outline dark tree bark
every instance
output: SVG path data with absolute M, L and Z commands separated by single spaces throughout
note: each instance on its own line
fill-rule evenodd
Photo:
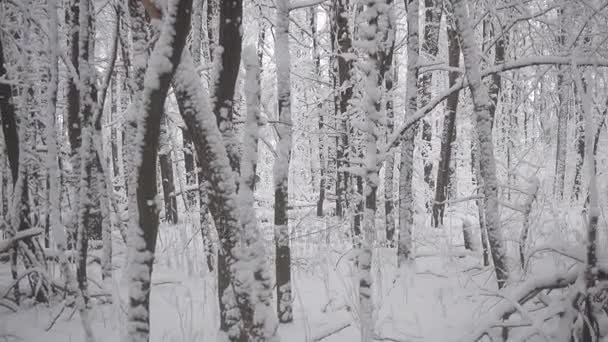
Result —
M 456 115 L 459 98 L 459 90 L 449 95 L 446 102 L 446 111 L 444 119 L 441 141 L 440 156 L 438 167 L 435 194 L 435 200 L 433 204 L 433 223 L 436 228 L 443 223 L 445 204 L 447 197 L 451 174 L 450 170 L 452 153 L 452 146 L 456 139 Z M 458 33 L 450 22 L 447 27 L 448 43 L 448 63 L 450 67 L 459 67 L 460 53 L 460 48 L 458 40 Z M 455 72 L 449 72 L 449 87 L 452 87 L 458 81 L 459 75 Z
M 317 217 L 323 217 L 324 213 L 323 206 L 325 199 L 326 177 L 325 173 L 326 169 L 325 162 L 325 141 L 323 132 L 325 119 L 323 112 L 323 107 L 320 100 L 317 106 L 317 112 L 319 117 L 318 121 L 319 135 L 318 133 L 319 142 L 318 140 L 319 148 L 319 196 L 317 202 L 316 211 Z M 314 75 L 320 75 L 320 54 L 318 50 L 317 23 L 317 11 L 315 7 L 311 7 L 309 10 L 310 23 L 313 45 L 312 57 L 314 65 Z
M 81 144 L 81 127 L 79 113 L 80 107 L 79 103 L 80 97 L 75 81 L 71 76 L 67 80 L 67 86 L 66 99 L 67 111 L 68 135 L 73 156 Z M 66 9 L 65 16 L 66 23 L 68 27 L 68 38 L 67 43 L 70 61 L 78 74 L 79 72 L 79 6 L 80 0 L 69 0 L 69 4 Z
M 387 13 L 386 18 L 388 26 L 384 31 L 384 35 L 378 57 L 381 64 L 379 74 L 381 81 L 381 86 L 384 86 L 385 92 L 385 99 L 384 99 L 386 114 L 386 136 L 387 140 L 393 134 L 394 128 L 393 87 L 393 57 L 395 45 L 395 38 L 396 24 L 394 15 Z M 395 229 L 395 218 L 393 214 L 394 203 L 393 194 L 394 159 L 395 155 L 394 150 L 390 150 L 387 154 L 385 164 L 385 177 L 384 181 L 385 187 L 384 205 L 385 221 L 385 235 L 388 242 L 392 242 Z M 393 0 L 386 0 L 387 5 L 391 6 Z
M 160 133 L 160 138 L 161 144 L 159 152 L 159 161 L 161 174 L 165 211 L 165 220 L 172 224 L 178 224 L 177 198 L 175 192 L 175 187 L 173 171 L 173 164 L 171 156 L 171 150 L 167 147 L 170 143 L 168 136 L 168 125 L 166 117 L 164 117 L 161 124 Z
M 351 33 L 348 20 L 349 16 L 350 4 L 350 0 L 337 0 L 334 5 L 333 22 L 334 26 L 331 31 L 335 36 L 335 42 L 332 38 L 332 46 L 337 42 L 337 82 L 339 97 L 339 115 L 336 119 L 337 126 L 339 127 L 339 133 L 336 138 L 336 165 L 337 169 L 336 182 L 336 213 L 339 217 L 343 217 L 348 204 L 348 186 L 350 177 L 349 172 L 345 170 L 346 162 L 348 158 L 349 142 L 349 131 L 348 122 L 346 114 L 350 106 L 350 101 L 353 95 L 353 90 L 351 80 L 351 75 L 353 67 L 353 60 L 347 56 L 353 52 Z
M 215 117 L 208 108 L 208 104 L 198 77 L 192 73 L 193 63 L 189 55 L 184 54 L 175 76 L 174 88 L 177 101 L 183 103 L 181 112 L 188 130 L 191 132 L 197 155 L 200 159 L 201 173 L 209 187 L 209 210 L 214 221 L 221 246 L 218 250 L 217 272 L 218 278 L 218 295 L 220 310 L 220 329 L 224 334 L 234 329 L 230 338 L 234 341 L 244 341 L 244 333 L 239 326 L 239 322 L 241 309 L 233 291 L 239 288 L 231 286 L 237 277 L 237 273 L 245 269 L 233 267 L 238 262 L 237 243 L 240 237 L 240 231 L 238 219 L 238 210 L 236 206 L 236 184 L 234 180 L 234 174 L 231 170 L 226 150 L 221 140 L 221 135 L 215 123 Z
M 137 127 L 143 131 L 143 141 L 139 142 L 141 147 L 140 157 L 141 163 L 136 167 L 137 177 L 137 186 L 136 190 L 139 224 L 131 227 L 135 230 L 131 237 L 132 254 L 129 297 L 130 304 L 128 315 L 127 329 L 130 340 L 137 341 L 149 341 L 150 324 L 149 317 L 150 289 L 151 285 L 150 280 L 152 274 L 159 219 L 156 199 L 157 193 L 156 170 L 161 121 L 164 110 L 164 104 L 171 81 L 180 61 L 190 26 L 190 18 L 192 7 L 192 0 L 182 0 L 171 3 L 173 7 L 167 10 L 166 16 L 160 36 L 149 60 L 156 61 L 162 58 L 171 68 L 159 68 L 154 64 L 149 65 L 146 79 L 155 79 L 156 82 L 143 82 L 142 100 L 140 109 L 143 113 Z M 149 15 L 153 16 L 154 12 L 149 10 Z M 166 50 L 170 51 L 169 55 L 164 54 Z M 154 84 L 157 86 L 149 86 L 150 83 Z
M 568 91 L 564 79 L 564 75 L 565 71 L 563 66 L 558 66 L 557 71 L 557 83 L 556 88 L 558 93 L 557 116 L 556 156 L 555 177 L 554 194 L 559 199 L 563 198 L 566 167 L 567 143 L 568 117 L 567 95 Z M 566 19 L 564 13 L 564 9 L 560 7 L 558 10 L 559 30 L 559 34 L 557 38 L 557 45 L 560 51 L 564 49 L 566 38 Z
M 9 84 L 0 83 L 0 110 L 1 120 L 8 160 L 12 181 L 13 190 L 17 189 L 17 184 L 19 176 L 19 140 L 15 108 L 12 102 L 12 90 Z M 17 246 L 10 251 L 11 265 L 11 274 L 14 281 L 18 278 L 17 268 Z M 5 62 L 2 42 L 0 39 L 0 77 L 7 75 L 7 70 L 5 66 Z M 20 301 L 20 296 L 19 283 L 17 282 L 13 289 L 17 305 Z M 23 219 L 23 214 L 28 214 L 29 208 L 28 204 L 22 207 L 27 211 L 22 213 L 19 226 L 25 228 L 26 224 Z M 21 190 L 27 195 L 27 183 L 25 178 L 23 182 L 25 189 Z M 21 200 L 24 204 L 28 203 L 27 196 Z
M 83 125 L 85 120 L 92 120 L 91 125 L 96 121 L 93 104 L 81 104 L 82 98 L 86 95 L 79 91 L 73 78 L 69 76 L 67 87 L 67 111 L 68 135 L 70 142 L 72 162 L 74 166 L 73 170 L 81 170 L 81 151 L 83 143 Z M 70 59 L 78 75 L 81 76 L 82 60 L 84 58 L 88 59 L 90 47 L 88 37 L 82 37 L 81 34 L 84 30 L 81 26 L 81 0 L 70 0 L 70 6 L 66 11 L 66 20 L 69 26 L 71 34 L 68 40 L 68 49 L 70 52 Z M 87 215 L 86 234 L 88 239 L 93 239 L 97 240 L 101 239 L 102 233 L 102 224 L 101 205 L 99 196 L 93 196 L 91 203 L 87 203 L 89 213 Z M 83 170 L 87 172 L 96 173 L 100 166 L 97 155 L 92 161 L 95 165 L 89 166 L 85 166 Z M 90 98 L 93 103 L 97 103 L 97 92 L 94 81 L 91 84 L 92 89 L 86 89 L 85 91 L 90 93 Z M 93 29 L 93 18 L 89 16 L 87 31 Z M 92 184 L 96 181 L 91 176 L 87 176 Z M 97 154 L 91 145 L 89 147 L 93 153 Z M 85 133 L 93 135 L 93 131 Z M 82 248 L 87 247 L 83 245 Z
M 215 58 L 215 47 L 218 42 L 218 27 L 217 23 L 219 12 L 219 4 L 220 0 L 207 0 L 207 15 L 206 22 L 208 45 L 209 62 L 212 62 Z
M 442 12 L 442 0 L 425 0 L 425 19 L 423 31 L 423 40 L 421 44 L 421 55 L 425 58 L 436 59 L 438 52 L 438 44 L 439 34 Z M 421 120 L 422 138 L 423 146 L 420 147 L 424 165 L 424 180 L 430 189 L 434 189 L 432 175 L 433 164 L 430 158 L 431 152 L 432 128 L 428 118 L 426 117 Z M 432 77 L 432 73 L 425 73 L 420 78 L 419 84 L 420 94 L 420 107 L 426 106 L 431 97 Z M 430 202 L 425 202 L 427 209 L 430 209 Z
M 289 170 L 292 146 L 291 91 L 290 74 L 291 70 L 289 44 L 289 24 L 290 20 L 288 0 L 279 0 L 277 4 L 276 17 L 276 28 L 275 53 L 277 86 L 278 118 L 280 122 L 275 127 L 278 136 L 277 153 L 273 167 L 274 199 L 274 235 L 276 256 L 275 257 L 275 269 L 277 297 L 277 314 L 280 323 L 288 323 L 293 321 L 291 274 L 291 261 L 288 208 Z
M 238 174 L 239 170 L 239 161 L 240 157 L 239 148 L 239 143 L 233 125 L 233 100 L 235 93 L 235 87 L 240 65 L 242 36 L 241 25 L 243 10 L 242 0 L 234 0 L 232 1 L 221 1 L 219 11 L 219 38 L 218 45 L 222 51 L 219 61 L 215 64 L 216 68 L 214 72 L 214 85 L 212 95 L 212 104 L 214 113 L 228 151 L 232 170 Z M 208 0 L 210 4 L 214 0 Z

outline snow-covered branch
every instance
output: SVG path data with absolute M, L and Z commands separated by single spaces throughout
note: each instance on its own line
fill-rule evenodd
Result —
M 8 239 L 0 241 L 0 253 L 4 253 L 6 252 L 19 241 L 25 239 L 39 235 L 43 233 L 43 230 L 39 228 L 30 228 L 32 229 L 23 230 L 18 232 L 12 237 Z
M 546 65 L 569 65 L 574 62 L 579 66 L 608 67 L 608 59 L 585 57 L 573 57 L 567 56 L 563 57 L 555 56 L 531 56 L 507 62 L 490 67 L 481 72 L 481 76 L 485 78 L 494 74 L 528 67 Z M 381 153 L 384 154 L 391 148 L 397 146 L 406 130 L 414 125 L 422 118 L 429 113 L 438 105 L 446 99 L 451 94 L 464 88 L 469 86 L 469 82 L 461 77 L 452 87 L 440 93 L 425 106 L 417 110 L 415 114 L 407 118 L 400 128 L 387 140 L 387 144 Z
M 290 2 L 289 7 L 289 11 L 305 8 L 319 5 L 327 1 L 328 0 L 295 0 Z

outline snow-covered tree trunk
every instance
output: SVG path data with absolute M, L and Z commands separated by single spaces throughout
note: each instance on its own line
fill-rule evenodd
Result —
M 337 169 L 336 180 L 336 214 L 342 218 L 348 205 L 348 185 L 350 182 L 350 174 L 345 168 L 349 150 L 349 140 L 347 112 L 350 108 L 350 104 L 353 94 L 353 87 L 351 83 L 351 75 L 353 67 L 353 61 L 349 54 L 353 53 L 351 34 L 351 29 L 349 25 L 350 0 L 338 0 L 334 2 L 333 22 L 332 32 L 335 33 L 335 43 L 332 39 L 332 47 L 337 43 L 337 79 L 339 109 L 337 115 L 336 120 L 340 133 L 336 140 L 336 165 Z
M 209 208 L 215 224 L 221 246 L 218 250 L 218 293 L 220 300 L 220 329 L 231 341 L 242 341 L 246 336 L 243 326 L 253 326 L 252 322 L 243 322 L 243 312 L 250 312 L 251 308 L 246 307 L 247 303 L 240 300 L 246 295 L 239 285 L 238 279 L 250 279 L 251 268 L 236 267 L 243 253 L 238 243 L 243 236 L 239 219 L 239 209 L 237 205 L 236 186 L 225 146 L 214 116 L 210 109 L 201 83 L 194 70 L 194 66 L 190 55 L 185 53 L 177 70 L 174 81 L 175 94 L 178 101 L 182 103 L 181 113 L 188 130 L 191 132 L 197 155 L 200 159 L 202 174 L 209 187 Z
M 386 138 L 393 135 L 394 127 L 393 81 L 394 65 L 393 59 L 395 45 L 396 25 L 396 19 L 393 11 L 387 11 L 387 17 L 388 25 L 386 29 L 381 51 L 380 55 L 382 64 L 380 75 L 384 83 L 384 100 L 386 115 Z M 385 234 L 387 242 L 392 243 L 395 229 L 395 216 L 393 212 L 394 204 L 394 192 L 393 188 L 394 168 L 395 151 L 390 149 L 385 158 L 384 197 Z M 392 0 L 388 0 L 387 5 L 392 7 Z
M 150 313 L 149 309 L 152 272 L 159 220 L 158 215 L 159 210 L 157 196 L 156 167 L 161 121 L 164 110 L 164 104 L 172 78 L 180 61 L 190 26 L 191 0 L 170 0 L 162 16 L 162 29 L 151 55 L 144 79 L 137 125 L 136 148 L 136 158 L 134 164 L 137 175 L 136 195 L 137 193 L 138 224 L 133 226 L 128 240 L 131 251 L 129 267 L 129 303 L 127 329 L 129 341 L 148 341 L 150 330 Z M 153 21 L 159 21 L 154 16 L 150 15 Z
M 243 54 L 243 61 L 246 71 L 245 88 L 247 107 L 247 114 L 243 142 L 243 151 L 240 167 L 240 183 L 237 204 L 239 208 L 240 222 L 245 245 L 242 251 L 242 255 L 236 267 L 248 268 L 247 272 L 243 272 L 246 278 L 238 277 L 236 285 L 240 290 L 238 296 L 244 310 L 243 313 L 244 329 L 249 341 L 272 341 L 277 339 L 276 335 L 278 326 L 272 303 L 272 278 L 266 260 L 264 241 L 259 230 L 254 205 L 254 194 L 258 153 L 258 143 L 261 124 L 260 105 L 261 92 L 260 83 L 260 68 L 254 46 L 247 46 Z
M 439 36 L 441 19 L 443 10 L 441 0 L 425 0 L 425 17 L 423 37 L 423 41 L 420 47 L 420 51 L 423 57 L 433 60 L 436 58 L 439 50 Z M 424 168 L 424 179 L 429 188 L 434 189 L 432 176 L 433 164 L 431 151 L 432 131 L 431 120 L 427 116 L 421 120 L 420 125 L 422 132 L 422 145 L 420 149 L 423 160 Z M 431 99 L 432 83 L 432 73 L 425 73 L 421 78 L 419 82 L 420 92 L 420 106 L 424 108 Z M 430 201 L 425 203 L 428 210 L 430 207 Z
M 556 157 L 554 195 L 559 199 L 563 197 L 566 167 L 566 159 L 568 143 L 567 141 L 568 121 L 568 107 L 567 105 L 568 87 L 564 79 L 564 66 L 558 66 L 557 82 L 556 87 L 558 92 L 557 115 Z M 558 47 L 564 48 L 566 40 L 566 20 L 563 8 L 558 8 L 559 34 L 557 41 Z
M 479 153 L 481 177 L 484 184 L 485 205 L 484 209 L 489 243 L 499 289 L 504 286 L 509 276 L 509 268 L 506 258 L 506 248 L 500 223 L 498 199 L 498 182 L 496 172 L 496 164 L 494 158 L 494 148 L 492 140 L 492 132 L 490 110 L 490 101 L 487 88 L 481 80 L 480 65 L 480 51 L 475 43 L 474 34 L 466 5 L 466 0 L 453 0 L 454 14 L 456 26 L 460 34 L 465 67 L 465 73 L 468 80 L 474 106 L 475 126 L 478 136 L 480 149 Z
M 480 147 L 479 146 L 479 140 L 477 132 L 473 131 L 471 134 L 471 168 L 473 184 L 476 186 L 475 191 L 477 195 L 481 195 L 484 193 L 483 180 L 481 176 L 479 156 Z M 488 244 L 487 228 L 486 223 L 484 205 L 484 198 L 479 198 L 475 200 L 477 209 L 482 249 L 483 265 L 488 267 L 490 264 L 489 258 L 490 254 L 490 248 Z
M 582 341 L 595 341 L 600 332 L 597 326 L 598 322 L 591 306 L 597 293 L 591 289 L 596 286 L 598 279 L 597 263 L 598 265 L 597 246 L 598 222 L 600 213 L 596 165 L 596 160 L 593 150 L 594 117 L 592 109 L 592 99 L 583 80 L 580 70 L 574 70 L 576 87 L 580 95 L 582 108 L 584 114 L 585 134 L 585 142 L 586 168 L 588 180 L 588 209 L 586 233 L 586 253 L 584 277 L 585 293 L 586 297 L 585 319 L 583 331 Z
M 291 273 L 291 259 L 288 217 L 288 195 L 289 173 L 292 142 L 291 93 L 290 75 L 291 71 L 289 44 L 289 0 L 278 0 L 276 12 L 275 52 L 277 76 L 278 122 L 276 129 L 278 135 L 277 156 L 275 160 L 273 169 L 274 189 L 274 220 L 275 230 L 274 234 L 276 255 L 275 260 L 275 269 L 277 293 L 277 309 L 279 321 L 286 324 L 293 320 L 292 306 Z
M 326 173 L 327 165 L 325 155 L 327 140 L 324 133 L 325 121 L 326 119 L 324 115 L 322 102 L 317 97 L 318 105 L 317 104 L 318 122 L 318 127 L 319 131 L 318 138 L 319 177 L 319 195 L 317 200 L 316 213 L 318 217 L 323 217 L 324 213 L 324 207 L 326 184 Z M 317 29 L 318 22 L 317 17 L 318 13 L 316 7 L 312 6 L 309 10 L 310 22 L 313 45 L 312 57 L 314 66 L 314 75 L 318 77 L 321 75 L 321 59 L 318 44 L 319 46 L 319 39 Z M 312 88 L 315 90 L 320 91 L 316 88 Z
M 59 254 L 59 266 L 70 294 L 76 298 L 76 306 L 81 316 L 86 342 L 94 340 L 87 308 L 82 294 L 78 289 L 78 285 L 71 269 L 65 252 L 67 247 L 65 231 L 62 225 L 60 208 L 61 202 L 61 186 L 60 182 L 61 172 L 59 165 L 59 150 L 57 142 L 56 121 L 56 107 L 59 77 L 58 62 L 59 51 L 57 5 L 56 0 L 48 0 L 47 5 L 49 20 L 49 44 L 48 49 L 50 57 L 49 65 L 50 77 L 47 90 L 48 101 L 47 106 L 46 140 L 48 152 L 47 157 L 47 164 L 49 179 L 49 221 L 53 241 Z
M 413 174 L 414 127 L 410 127 L 405 131 L 400 144 L 401 160 L 399 180 L 399 238 L 397 256 L 399 267 L 403 267 L 412 262 L 414 258 L 412 242 L 412 232 L 414 216 L 414 207 L 412 182 Z M 406 93 L 405 97 L 406 111 L 405 118 L 408 119 L 416 113 L 417 107 L 418 72 L 419 30 L 418 16 L 419 6 L 419 0 L 407 0 L 407 51 L 408 57 L 406 83 Z
M 382 0 L 359 2 L 365 7 L 360 15 L 361 26 L 358 32 L 359 38 L 357 42 L 366 58 L 360 62 L 359 67 L 363 75 L 364 92 L 361 102 L 361 109 L 364 115 L 362 124 L 363 138 L 364 169 L 363 170 L 365 182 L 363 193 L 365 199 L 362 224 L 362 235 L 357 238 L 360 242 L 358 246 L 357 264 L 359 279 L 359 318 L 361 338 L 362 342 L 371 342 L 374 334 L 374 310 L 372 284 L 372 249 L 375 233 L 375 219 L 377 207 L 377 191 L 379 180 L 379 160 L 378 155 L 379 125 L 382 114 L 382 90 L 383 80 L 381 72 L 383 65 L 382 57 L 383 47 L 389 28 L 389 13 L 392 9 L 391 2 Z
M 219 16 L 219 12 L 220 0 L 206 0 L 207 7 L 206 20 L 207 41 L 208 51 L 208 62 L 214 62 L 216 55 L 216 48 L 218 44 L 219 28 L 218 24 Z
M 124 163 L 128 213 L 129 214 L 128 221 L 132 231 L 132 226 L 137 225 L 137 199 L 135 190 L 137 181 L 134 163 L 135 159 L 135 152 L 133 148 L 137 131 L 137 113 L 141 112 L 142 93 L 144 86 L 144 77 L 149 59 L 148 44 L 148 34 L 145 9 L 142 1 L 136 0 L 128 0 L 129 22 L 131 41 L 130 48 L 132 71 L 130 79 L 130 88 L 132 95 L 132 102 L 125 116 L 123 147 L 125 150 L 126 163 Z
M 443 225 L 444 210 L 450 184 L 450 177 L 453 170 L 451 167 L 452 153 L 453 145 L 456 139 L 456 115 L 459 98 L 459 90 L 449 95 L 446 101 L 445 113 L 441 140 L 440 155 L 435 186 L 435 199 L 432 210 L 433 216 L 433 223 L 435 227 Z M 449 21 L 446 29 L 448 38 L 448 66 L 458 68 L 460 59 L 460 48 L 458 40 L 458 35 L 453 26 L 453 22 Z M 454 86 L 458 80 L 459 75 L 455 72 L 450 72 L 448 77 L 449 79 L 449 87 Z
M 385 208 L 385 229 L 386 239 L 389 244 L 393 244 L 396 222 L 396 218 L 394 212 L 395 203 L 394 196 L 394 185 L 395 163 L 395 151 L 389 151 L 386 157 L 385 166 L 384 190 L 385 194 L 385 200 L 384 204 Z M 393 90 L 393 66 L 390 71 L 386 73 L 385 77 L 386 101 L 387 138 L 393 135 L 394 129 L 394 106 L 392 90 Z M 395 76 L 398 73 L 394 72 Z
M 11 86 L 5 83 L 0 83 L 0 113 L 1 117 L 3 134 L 5 141 L 5 148 L 12 181 L 13 194 L 18 186 L 19 168 L 19 139 L 17 123 L 17 119 L 14 106 L 12 101 L 12 91 Z M 13 247 L 10 252 L 11 264 L 11 272 L 13 280 L 17 280 L 17 247 Z M 0 77 L 5 77 L 7 73 L 5 58 L 2 42 L 0 39 Z M 20 299 L 19 285 L 17 282 L 13 288 L 15 298 L 18 305 Z M 13 234 L 17 233 L 13 227 Z M 7 213 L 9 217 L 12 215 Z M 9 203 L 9 208 L 12 207 Z
M 79 147 L 79 154 L 76 165 L 79 170 L 79 180 L 77 184 L 77 238 L 76 242 L 77 252 L 77 278 L 79 287 L 86 303 L 88 298 L 87 258 L 89 234 L 94 232 L 90 229 L 95 225 L 100 224 L 101 212 L 97 206 L 99 202 L 99 195 L 96 190 L 97 170 L 96 163 L 98 156 L 94 148 L 93 142 L 95 115 L 97 108 L 97 93 L 95 85 L 95 71 L 91 64 L 94 50 L 93 37 L 93 19 L 91 11 L 95 11 L 90 0 L 80 0 L 79 7 L 79 57 L 80 95 L 79 99 L 80 111 L 79 124 L 80 128 Z

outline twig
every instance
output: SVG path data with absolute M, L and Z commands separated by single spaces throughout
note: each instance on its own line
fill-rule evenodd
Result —
M 312 339 L 313 342 L 317 342 L 322 340 L 339 332 L 351 326 L 351 322 L 342 322 L 341 324 L 328 328 L 317 333 Z

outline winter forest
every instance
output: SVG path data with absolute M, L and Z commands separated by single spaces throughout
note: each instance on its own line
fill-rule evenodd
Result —
M 608 63 L 608 2 L 601 0 L 163 0 L 0 0 L 0 341 L 74 341 L 371 342 L 608 341 L 608 166 Z

